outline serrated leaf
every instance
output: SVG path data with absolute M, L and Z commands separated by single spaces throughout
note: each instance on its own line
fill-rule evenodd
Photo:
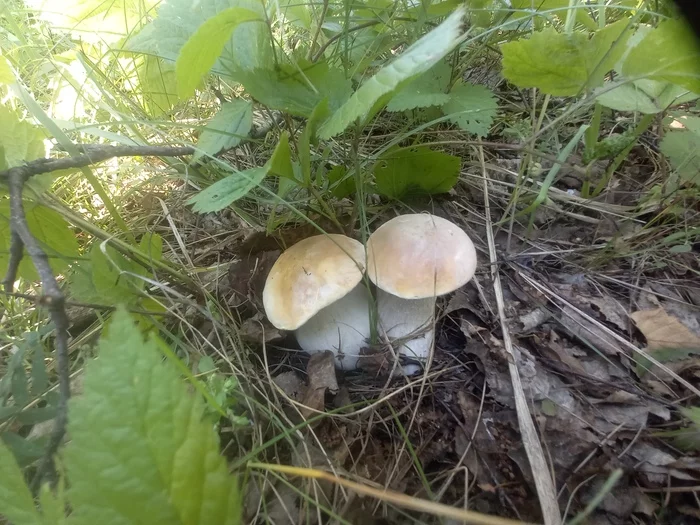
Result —
M 31 493 L 25 482 L 23 475 L 13 455 L 6 445 L 0 439 L 0 514 L 15 525 L 41 525 L 41 517 L 35 507 Z
M 393 97 L 388 104 L 386 109 L 393 112 L 410 110 L 421 107 L 440 106 L 449 101 L 450 97 L 446 92 L 449 85 L 451 73 L 451 67 L 442 60 L 432 68 L 415 79 L 399 90 Z
M 228 176 L 218 181 L 189 199 L 186 204 L 193 205 L 193 211 L 200 213 L 206 213 L 218 211 L 225 208 L 237 200 L 243 197 L 260 184 L 268 172 L 268 166 L 263 166 L 249 169 Z
M 296 116 L 309 117 L 320 101 L 327 97 L 330 110 L 335 110 L 348 100 L 351 94 L 351 84 L 340 69 L 329 68 L 326 63 L 320 63 L 312 64 L 301 61 L 297 67 L 286 65 L 280 67 L 279 71 L 263 70 L 250 71 L 239 75 L 239 80 L 250 95 L 256 100 L 270 108 L 284 111 Z
M 161 3 L 158 9 L 156 18 L 136 35 L 127 41 L 126 48 L 132 51 L 155 55 L 170 61 L 176 61 L 181 49 L 192 35 L 209 19 L 220 13 L 223 7 L 231 7 L 230 2 L 218 0 L 198 0 L 195 4 L 190 0 L 168 0 Z M 237 27 L 224 47 L 223 52 L 214 65 L 212 72 L 234 79 L 237 73 L 258 68 L 273 68 L 269 29 L 265 24 L 247 23 Z M 261 0 L 235 0 L 236 7 L 250 10 L 257 13 L 260 19 L 265 19 L 265 10 Z
M 647 114 L 655 114 L 667 110 L 670 106 L 683 104 L 696 99 L 700 96 L 680 86 L 665 82 L 649 80 L 639 80 L 633 82 L 623 81 L 616 84 L 612 83 L 599 89 L 596 99 L 603 106 L 619 111 L 632 111 Z
M 688 130 L 677 130 L 667 132 L 659 145 L 662 153 L 669 158 L 671 164 L 682 180 L 698 185 L 700 185 L 700 136 Z
M 21 165 L 26 162 L 45 156 L 46 150 L 43 140 L 45 136 L 39 128 L 26 121 L 20 120 L 15 112 L 11 111 L 8 107 L 0 106 L 0 145 L 4 151 L 4 162 L 0 164 L 0 171 L 13 167 Z
M 222 53 L 225 45 L 229 41 L 234 30 L 242 23 L 259 22 L 265 21 L 256 12 L 238 7 L 232 7 L 221 12 L 205 21 L 182 47 L 176 62 L 176 72 L 179 96 L 184 99 L 192 95 L 203 77 L 214 65 Z
M 412 45 L 403 53 L 365 82 L 319 129 L 319 136 L 326 139 L 337 135 L 358 119 L 363 121 L 372 117 L 387 101 L 387 97 L 396 89 L 429 69 L 457 46 L 461 42 L 465 9 L 460 6 L 442 23 Z
M 443 112 L 448 116 L 450 121 L 456 124 L 462 129 L 479 137 L 483 137 L 487 135 L 497 112 L 497 101 L 491 90 L 484 86 L 467 83 L 459 83 L 451 90 L 449 101 L 442 108 Z
M 78 257 L 78 245 L 75 235 L 61 215 L 53 210 L 30 201 L 24 201 L 23 203 L 28 224 L 31 232 L 47 254 L 52 268 L 56 273 L 61 273 L 66 269 L 69 263 Z M 0 197 L 0 267 L 6 268 L 9 259 L 10 233 L 9 215 L 10 217 L 9 200 Z M 31 281 L 37 280 L 38 276 L 30 258 L 26 255 L 20 263 L 18 276 Z
M 461 163 L 460 158 L 441 152 L 432 150 L 424 145 L 419 147 L 396 148 L 389 151 L 379 158 L 374 167 L 375 184 L 378 192 L 388 197 L 398 199 L 411 194 L 431 194 L 444 193 L 450 190 L 458 180 Z
M 666 81 L 679 85 L 693 92 L 700 93 L 700 46 L 692 30 L 685 21 L 677 19 L 668 19 L 663 21 L 655 28 L 643 31 L 643 39 L 630 48 L 621 67 L 621 71 L 627 78 L 647 78 Z
M 44 525 L 61 525 L 66 522 L 66 516 L 64 492 L 64 481 L 60 478 L 55 494 L 52 490 L 50 484 L 44 483 L 41 487 L 39 493 L 39 501 Z
M 584 90 L 600 86 L 603 82 L 604 77 L 611 69 L 625 50 L 624 44 L 631 34 L 626 30 L 629 24 L 629 20 L 623 19 L 595 32 L 591 39 L 584 33 L 561 34 L 551 27 L 535 33 L 529 38 L 501 44 L 503 73 L 508 81 L 520 87 L 527 88 L 535 87 L 548 94 L 558 96 L 574 96 Z
M 15 79 L 9 64 L 4 56 L 0 55 L 0 85 L 6 84 L 5 85 L 14 83 Z
M 153 338 L 145 341 L 127 314 L 121 309 L 114 314 L 108 336 L 100 341 L 98 359 L 88 364 L 84 379 L 84 393 L 70 401 L 68 430 L 71 440 L 65 447 L 65 464 L 71 485 L 67 493 L 77 519 L 85 523 L 142 524 L 239 524 L 241 505 L 237 479 L 229 476 L 226 462 L 219 452 L 218 438 L 211 421 L 204 420 L 205 404 L 201 398 L 191 394 L 173 365 L 164 361 Z
M 236 146 L 249 134 L 252 124 L 252 103 L 244 100 L 236 100 L 232 102 L 224 103 L 221 108 L 205 127 L 197 143 L 197 149 L 193 157 L 193 162 L 206 155 L 213 156 L 219 152 Z

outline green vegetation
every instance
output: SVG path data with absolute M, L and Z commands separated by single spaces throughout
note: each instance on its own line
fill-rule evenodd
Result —
M 98 146 L 192 146 L 193 155 L 127 156 L 32 176 L 25 184 L 22 200 L 29 229 L 45 253 L 63 291 L 71 324 L 67 351 L 75 394 L 68 406 L 67 437 L 55 456 L 55 468 L 43 473 L 40 462 L 61 404 L 52 303 L 41 298 L 40 274 L 27 254 L 0 298 L 0 515 L 16 525 L 74 523 L 233 523 L 336 518 L 338 523 L 362 522 L 363 516 L 347 517 L 353 501 L 326 479 L 303 486 L 271 464 L 330 470 L 313 454 L 323 447 L 320 428 L 351 434 L 359 424 L 393 429 L 403 446 L 378 447 L 376 455 L 406 454 L 402 467 L 417 473 L 410 504 L 381 495 L 386 479 L 366 470 L 337 469 L 332 475 L 364 483 L 373 499 L 362 511 L 425 523 L 448 511 L 427 506 L 427 499 L 468 507 L 467 498 L 449 485 L 456 474 L 425 472 L 411 425 L 382 384 L 353 404 L 308 412 L 271 378 L 290 357 L 273 357 L 254 284 L 264 266 L 255 240 L 282 248 L 296 240 L 295 233 L 344 232 L 363 241 L 391 213 L 441 210 L 461 226 L 472 222 L 484 268 L 488 267 L 487 229 L 503 234 L 498 263 L 516 260 L 511 244 L 533 242 L 536 253 L 555 225 L 573 220 L 583 232 L 556 246 L 554 267 L 586 275 L 614 265 L 615 286 L 640 287 L 624 276 L 666 271 L 698 284 L 697 250 L 700 227 L 700 45 L 669 2 L 656 0 L 510 0 L 339 1 L 185 0 L 7 0 L 0 11 L 0 270 L 10 267 L 12 236 L 8 171 L 40 159 L 76 156 Z M 655 434 L 683 449 L 697 450 L 698 400 L 684 392 L 688 405 L 673 417 L 678 428 Z M 519 513 L 517 502 L 489 511 L 529 521 L 532 508 Z M 699 355 L 694 348 L 657 355 L 662 364 Z M 651 361 L 632 354 L 630 369 L 641 382 Z M 246 263 L 245 292 L 236 287 L 232 260 Z M 495 322 L 490 338 L 500 332 L 494 312 L 475 308 L 472 316 Z M 369 412 L 386 401 L 387 413 Z

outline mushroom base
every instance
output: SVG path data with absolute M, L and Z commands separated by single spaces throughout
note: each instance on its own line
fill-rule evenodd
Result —
M 303 350 L 311 354 L 330 350 L 334 352 L 336 367 L 343 370 L 353 370 L 357 368 L 357 364 L 362 348 L 369 346 L 370 332 L 370 316 L 369 311 L 370 297 L 364 284 L 361 282 L 345 296 L 320 311 L 295 331 L 296 339 Z
M 380 326 L 379 334 L 384 332 L 391 341 L 396 341 L 395 349 L 398 353 L 418 361 L 426 361 L 432 349 L 434 336 L 434 325 L 435 297 L 420 299 L 403 299 L 378 288 L 377 293 L 377 303 Z M 421 366 L 409 364 L 404 367 L 404 373 L 410 375 L 421 370 Z

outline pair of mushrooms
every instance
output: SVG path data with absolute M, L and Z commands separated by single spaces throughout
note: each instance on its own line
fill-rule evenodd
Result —
M 476 253 L 473 243 L 464 231 L 450 221 L 428 214 L 411 214 L 397 217 L 384 224 L 369 237 L 366 250 L 360 242 L 340 234 L 319 235 L 302 240 L 285 251 L 274 264 L 267 278 L 263 294 L 263 302 L 268 320 L 279 329 L 294 331 L 300 347 L 309 354 L 332 349 L 336 356 L 336 367 L 347 370 L 356 369 L 363 348 L 369 347 L 370 329 L 370 295 L 362 280 L 365 270 L 377 289 L 377 308 L 379 325 L 399 353 L 419 361 L 426 360 L 432 347 L 434 335 L 433 323 L 436 297 L 457 290 L 473 277 L 476 266 Z M 403 369 L 408 375 L 419 370 L 421 366 L 409 365 Z

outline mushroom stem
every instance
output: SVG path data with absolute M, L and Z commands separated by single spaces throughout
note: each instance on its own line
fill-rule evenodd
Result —
M 380 327 L 380 333 L 384 332 L 391 341 L 396 341 L 399 346 L 394 348 L 398 353 L 420 361 L 425 361 L 430 354 L 434 336 L 434 325 L 435 297 L 431 297 L 419 299 L 406 299 L 398 297 L 381 289 L 377 289 L 377 304 Z M 418 370 L 418 367 L 404 367 L 405 373 L 412 373 Z
M 336 367 L 345 370 L 353 370 L 357 368 L 357 364 L 362 348 L 369 346 L 370 330 L 370 316 L 369 311 L 370 297 L 364 283 L 361 282 L 345 296 L 321 310 L 295 331 L 296 338 L 301 348 L 308 353 L 314 353 L 329 350 L 334 351 Z

